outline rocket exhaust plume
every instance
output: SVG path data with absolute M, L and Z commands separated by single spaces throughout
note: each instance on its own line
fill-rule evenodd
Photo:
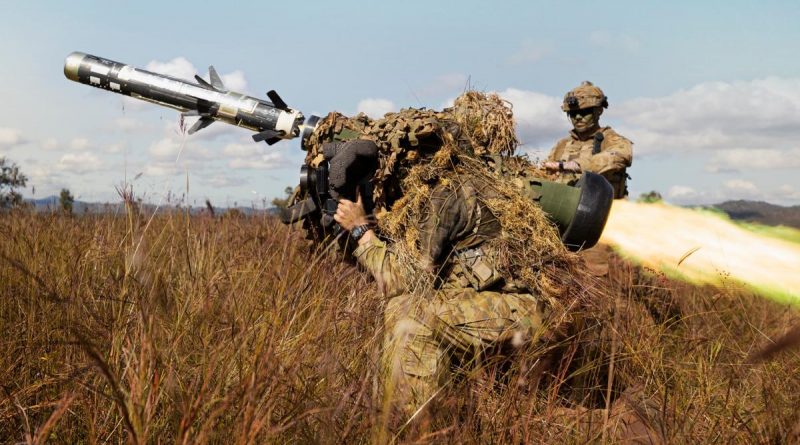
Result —
M 600 241 L 613 246 L 639 263 L 672 276 L 697 284 L 710 284 L 720 286 L 743 286 L 768 297 L 800 305 L 800 244 L 750 231 L 732 222 L 706 212 L 660 204 L 646 204 L 615 200 L 604 232 Z
M 218 120 L 257 132 L 252 138 L 256 141 L 265 141 L 271 145 L 283 139 L 291 139 L 308 131 L 303 114 L 288 107 L 273 89 L 267 93 L 270 102 L 227 90 L 213 66 L 208 67 L 210 82 L 196 75 L 196 83 L 136 68 L 128 65 L 80 52 L 73 52 L 65 59 L 64 74 L 70 80 L 178 110 L 185 116 L 197 116 L 201 118 L 187 131 L 192 134 Z M 313 126 L 318 118 L 312 116 L 307 123 Z

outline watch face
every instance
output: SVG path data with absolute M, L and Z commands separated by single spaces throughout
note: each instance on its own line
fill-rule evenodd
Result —
M 356 226 L 351 232 L 350 235 L 353 240 L 358 240 L 371 228 L 367 225 Z

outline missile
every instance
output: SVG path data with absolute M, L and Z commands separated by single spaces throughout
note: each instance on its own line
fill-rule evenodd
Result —
M 290 108 L 274 90 L 267 92 L 268 101 L 227 90 L 213 66 L 209 67 L 209 82 L 195 74 L 196 83 L 166 75 L 151 72 L 107 59 L 79 52 L 73 52 L 65 59 L 64 74 L 68 79 L 84 84 L 178 110 L 185 116 L 197 116 L 201 118 L 187 131 L 190 135 L 218 120 L 254 131 L 253 139 L 257 142 L 264 141 L 270 145 L 282 140 L 308 134 L 314 128 L 307 128 L 303 114 Z M 307 123 L 313 126 L 319 119 L 312 115 Z

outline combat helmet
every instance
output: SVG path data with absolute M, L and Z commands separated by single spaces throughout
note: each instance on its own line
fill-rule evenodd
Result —
M 608 108 L 608 100 L 602 90 L 588 81 L 583 81 L 579 86 L 569 91 L 564 97 L 562 105 L 562 110 L 566 112 L 574 110 L 598 107 Z

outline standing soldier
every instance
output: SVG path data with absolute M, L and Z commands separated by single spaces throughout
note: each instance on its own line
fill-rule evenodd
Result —
M 587 80 L 577 87 L 568 92 L 564 97 L 562 109 L 569 116 L 573 129 L 568 136 L 558 141 L 552 149 L 542 167 L 556 175 L 556 180 L 572 185 L 576 183 L 584 171 L 594 172 L 606 178 L 613 187 L 615 199 L 625 198 L 628 194 L 626 183 L 628 176 L 625 170 L 632 164 L 632 142 L 617 133 L 610 127 L 600 127 L 599 118 L 608 106 L 608 100 L 602 90 Z M 607 276 L 609 267 L 608 265 L 610 252 L 606 246 L 599 245 L 581 253 L 590 272 L 596 276 Z
M 567 113 L 573 126 L 570 135 L 558 141 L 549 154 L 542 166 L 549 171 L 556 173 L 562 182 L 573 184 L 580 178 L 582 172 L 588 171 L 603 175 L 613 186 L 615 199 L 625 198 L 628 194 L 626 184 L 628 177 L 626 170 L 632 163 L 632 143 L 609 127 L 600 127 L 599 120 L 604 108 L 608 108 L 608 101 L 602 90 L 586 80 L 566 94 L 561 109 Z

